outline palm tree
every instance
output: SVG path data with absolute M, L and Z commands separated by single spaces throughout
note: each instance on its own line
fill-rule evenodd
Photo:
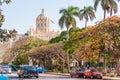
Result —
M 102 8 L 104 11 L 104 20 L 106 17 L 106 12 L 110 12 L 110 16 L 112 16 L 112 12 L 114 11 L 114 13 L 117 13 L 118 9 L 117 4 L 115 0 L 94 0 L 94 7 L 96 11 L 97 8 L 99 3 L 100 3 Z M 106 74 L 106 60 L 104 56 L 104 71 Z M 116 0 L 119 1 L 120 1 L 120 0 Z
M 0 0 L 0 5 L 2 5 L 4 3 L 8 4 L 9 2 L 10 4 L 11 0 Z
M 69 9 L 61 9 L 59 13 L 63 14 L 62 15 L 60 19 L 59 20 L 59 25 L 61 29 L 65 27 L 63 26 L 65 26 L 67 30 L 66 39 L 68 42 L 69 36 L 69 29 L 71 25 L 74 29 L 76 26 L 76 21 L 74 17 L 75 16 L 79 17 L 78 16 L 78 13 L 79 9 L 80 8 L 71 6 L 69 7 L 67 8 Z M 69 56 L 71 55 L 67 54 L 67 59 L 68 69 L 68 73 L 70 71 L 69 58 Z
M 118 8 L 117 3 L 113 0 L 110 0 L 111 2 L 110 6 L 111 5 L 110 11 L 110 15 L 111 17 L 113 12 L 116 13 L 118 12 Z
M 84 17 L 85 21 L 85 29 L 87 27 L 87 23 L 89 19 L 92 20 L 95 18 L 94 10 L 93 7 L 90 6 L 86 7 L 88 6 L 84 6 L 84 8 L 79 11 L 79 16 L 80 20 L 83 20 Z
M 114 11 L 114 13 L 117 13 L 118 9 L 117 6 L 117 2 L 116 4 L 115 0 L 94 0 L 94 7 L 96 11 L 97 8 L 99 3 L 100 3 L 102 8 L 104 11 L 104 20 L 106 17 L 106 12 L 110 12 L 110 17 L 112 15 L 112 11 Z M 119 1 L 120 0 L 118 0 L 118 1 Z
M 68 32 L 71 25 L 74 29 L 76 26 L 76 21 L 74 17 L 75 16 L 79 17 L 78 16 L 78 13 L 79 9 L 80 8 L 71 6 L 67 9 L 61 9 L 59 13 L 62 14 L 61 18 L 59 20 L 59 25 L 61 29 L 64 28 L 64 25 L 67 29 L 66 40 L 70 39 L 69 38 L 69 33 Z

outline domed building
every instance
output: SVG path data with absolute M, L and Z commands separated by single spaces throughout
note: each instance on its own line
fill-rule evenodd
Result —
M 51 21 L 49 17 L 45 14 L 44 9 L 42 9 L 41 12 L 41 14 L 37 16 L 36 21 L 36 29 L 34 30 L 35 29 L 31 27 L 28 32 L 28 35 L 31 36 L 35 36 L 40 38 L 41 39 L 45 40 L 49 40 L 59 35 L 59 31 L 55 32 L 54 30 L 52 31 L 50 31 L 50 23 Z

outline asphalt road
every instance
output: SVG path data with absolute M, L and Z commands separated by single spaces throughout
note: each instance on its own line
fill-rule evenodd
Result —
M 77 78 L 74 77 L 74 78 L 69 77 L 71 76 L 58 75 L 44 74 L 39 74 L 39 78 L 31 77 L 33 78 L 19 78 L 17 74 L 15 73 L 11 73 L 13 74 L 2 74 L 5 75 L 9 76 L 9 80 L 93 80 L 93 79 L 89 79 Z M 94 80 L 98 80 L 96 79 L 94 79 Z M 99 78 L 99 80 L 100 80 L 100 79 Z

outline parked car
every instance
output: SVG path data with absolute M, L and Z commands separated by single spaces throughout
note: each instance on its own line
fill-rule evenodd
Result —
M 11 64 L 12 71 L 16 71 L 20 69 L 20 66 L 12 65 Z
M 73 77 L 78 77 L 77 71 L 80 69 L 76 68 L 73 68 L 70 72 L 70 76 Z
M 84 73 L 85 69 L 81 68 L 77 71 L 78 77 L 84 77 Z
M 17 71 L 18 76 L 21 77 L 34 77 L 38 78 L 39 77 L 38 72 L 35 66 L 25 65 L 21 67 L 20 70 Z
M 7 73 L 5 74 L 10 73 L 12 72 L 11 66 L 8 64 L 2 64 L 1 66 L 0 73 Z
M 84 78 L 97 78 L 102 79 L 102 73 L 95 69 L 87 69 L 89 70 L 85 70 L 84 73 Z
M 47 71 L 45 68 L 41 67 L 38 66 L 37 68 L 36 66 L 38 73 L 46 73 Z
M 84 69 L 82 68 L 73 68 L 70 72 L 70 76 L 73 77 L 73 76 L 78 77 L 84 77 Z

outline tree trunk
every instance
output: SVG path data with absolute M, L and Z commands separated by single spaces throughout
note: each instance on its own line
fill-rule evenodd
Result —
M 106 10 L 104 10 L 104 21 L 106 17 Z
M 87 28 L 87 20 L 85 20 L 85 28 Z
M 69 54 L 67 52 L 67 61 L 68 69 L 68 73 L 70 71 L 70 67 L 69 58 Z M 67 28 L 66 40 L 68 41 L 69 37 L 69 29 Z
M 46 57 L 44 55 L 43 63 L 43 65 L 46 69 Z
M 104 67 L 104 72 L 106 76 L 107 71 L 106 62 L 105 55 L 104 57 L 104 61 L 103 59 Z
M 120 76 L 120 58 L 117 59 L 117 64 L 116 68 L 117 76 Z
M 68 62 L 70 62 L 69 58 L 69 54 L 67 52 L 67 60 L 68 68 L 68 72 L 70 72 L 70 63 Z
M 67 29 L 66 39 L 68 42 L 69 36 L 69 30 Z
M 110 16 L 112 16 L 112 7 L 110 10 Z
M 64 65 L 65 67 L 64 63 L 65 65 L 64 59 L 60 59 L 62 60 L 62 66 L 61 64 L 62 72 L 64 72 Z

